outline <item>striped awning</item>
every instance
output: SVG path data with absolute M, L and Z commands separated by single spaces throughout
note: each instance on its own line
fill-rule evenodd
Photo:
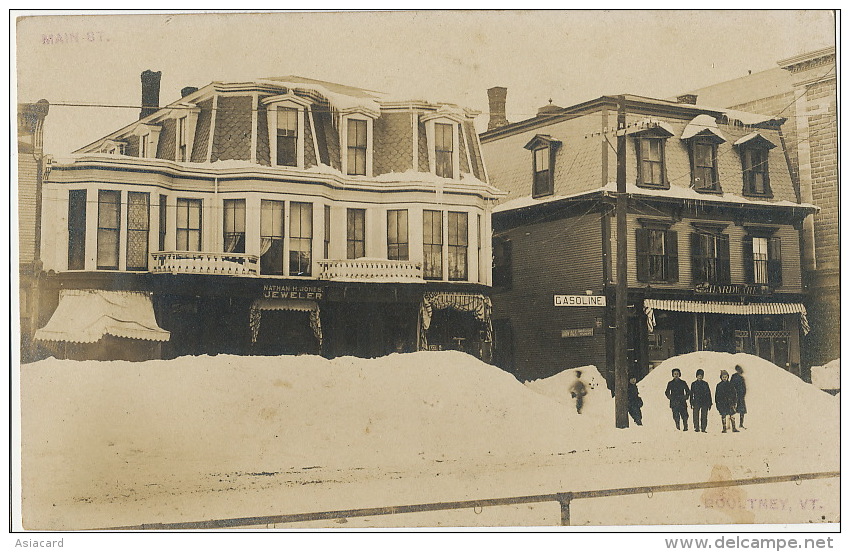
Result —
M 799 313 L 801 326 L 805 334 L 809 333 L 810 329 L 807 319 L 805 306 L 800 303 L 752 303 L 746 304 L 731 302 L 652 299 L 644 299 L 644 311 L 647 317 L 647 325 L 650 332 L 654 330 L 655 324 L 654 309 L 683 312 L 741 315 L 760 315 L 793 314 Z

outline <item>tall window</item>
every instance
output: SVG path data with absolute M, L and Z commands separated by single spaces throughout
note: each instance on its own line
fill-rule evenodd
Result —
M 454 141 L 454 125 L 443 123 L 435 123 L 435 146 L 436 174 L 441 177 L 450 178 L 454 178 L 453 163 Z
M 283 247 L 284 225 L 284 201 L 261 200 L 260 235 L 261 239 L 260 262 L 260 274 L 283 275 Z
M 83 270 L 85 266 L 86 217 L 86 200 L 87 194 L 86 190 L 70 190 L 69 195 L 68 218 L 68 270 Z
M 177 212 L 176 243 L 178 251 L 201 251 L 201 221 L 202 199 L 194 199 L 178 198 L 177 203 Z
M 120 201 L 121 195 L 120 191 L 100 190 L 98 198 L 98 225 L 97 248 L 97 269 L 118 269 L 119 261 L 120 233 Z
M 782 282 L 781 247 L 780 238 L 765 235 L 759 236 L 746 235 L 744 239 L 744 248 L 745 276 L 747 283 L 780 286 Z
M 313 225 L 313 203 L 290 202 L 289 274 L 295 276 L 311 276 Z
M 768 150 L 748 148 L 743 150 L 743 165 L 744 193 L 752 195 L 770 195 L 768 168 Z
M 443 275 L 442 264 L 443 239 L 442 216 L 442 211 L 423 210 L 423 240 L 424 258 L 423 275 L 425 279 L 442 279 Z
M 128 192 L 126 263 L 127 270 L 147 270 L 148 266 L 149 234 L 150 218 L 150 194 L 143 192 Z
M 387 231 L 388 259 L 393 260 L 409 260 L 408 216 L 408 210 L 389 210 L 387 213 Z
M 188 161 L 188 154 L 187 147 L 188 149 L 187 129 L 186 124 L 187 120 L 186 116 L 181 118 L 177 119 L 177 161 Z
M 660 138 L 650 138 L 644 137 L 638 139 L 638 185 L 662 187 L 666 185 L 664 161 L 665 160 L 664 149 L 664 139 Z
M 167 220 L 167 196 L 160 194 L 159 199 L 159 250 L 163 252 L 166 248 Z
M 276 153 L 277 165 L 288 166 L 297 166 L 298 162 L 297 155 L 298 125 L 298 109 L 294 108 L 277 107 L 277 151 Z
M 349 119 L 347 130 L 347 173 L 350 175 L 366 175 L 367 141 L 367 121 L 358 119 Z
M 226 199 L 224 202 L 223 233 L 224 243 L 224 251 L 228 253 L 245 253 L 246 203 L 244 199 Z
M 719 191 L 720 189 L 717 172 L 716 161 L 716 144 L 697 141 L 692 144 L 692 168 L 693 188 L 697 190 L 706 191 Z
M 554 194 L 553 181 L 550 164 L 552 151 L 550 147 L 545 147 L 533 150 L 534 167 L 533 197 L 537 197 Z
M 365 209 L 347 209 L 347 258 L 354 259 L 365 257 Z
M 468 214 L 464 212 L 448 212 L 448 258 L 449 280 L 467 280 L 468 250 Z
M 331 231 L 331 221 L 330 219 L 331 215 L 331 211 L 330 206 L 326 205 L 324 207 L 324 249 L 323 251 L 325 260 L 329 258 L 330 241 Z
M 148 157 L 148 139 L 150 135 L 146 134 L 139 137 L 139 157 L 144 158 Z
M 677 232 L 662 228 L 637 228 L 636 233 L 637 279 L 641 282 L 678 282 L 678 255 Z
M 729 239 L 727 235 L 701 232 L 691 233 L 692 269 L 694 282 L 699 283 L 724 284 L 730 283 Z

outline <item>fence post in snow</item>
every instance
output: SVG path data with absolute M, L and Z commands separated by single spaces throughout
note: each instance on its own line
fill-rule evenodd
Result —
M 561 513 L 561 526 L 570 526 L 570 504 L 573 497 L 573 493 L 570 492 L 566 493 L 558 493 L 557 498 L 560 505 Z

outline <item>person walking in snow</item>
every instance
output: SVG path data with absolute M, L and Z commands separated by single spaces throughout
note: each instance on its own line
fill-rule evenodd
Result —
M 583 407 L 584 397 L 587 393 L 587 389 L 585 384 L 581 379 L 582 372 L 576 369 L 575 373 L 576 379 L 570 387 L 570 391 L 571 397 L 575 399 L 577 413 L 580 414 Z
M 690 395 L 690 390 L 687 384 L 681 378 L 681 371 L 677 368 L 673 368 L 672 373 L 673 379 L 668 382 L 665 394 L 669 401 L 675 423 L 677 429 L 680 429 L 680 418 L 684 426 L 682 430 L 688 431 L 688 417 L 687 401 Z
M 642 416 L 641 409 L 643 405 L 643 401 L 639 394 L 639 393 L 636 383 L 636 377 L 630 376 L 627 392 L 628 406 L 628 412 L 629 414 L 637 425 L 642 425 Z
M 691 383 L 691 396 L 690 400 L 693 411 L 694 427 L 696 432 L 706 432 L 708 412 L 711 408 L 712 404 L 712 398 L 709 384 L 704 381 L 704 370 L 698 369 L 696 372 L 696 380 Z
M 735 365 L 735 374 L 732 374 L 730 380 L 735 388 L 737 395 L 737 401 L 736 412 L 739 413 L 739 427 L 742 429 L 746 429 L 744 425 L 744 417 L 747 411 L 745 400 L 746 390 L 746 384 L 745 379 L 743 376 L 743 368 L 739 365 Z
M 721 416 L 723 433 L 727 433 L 727 424 L 726 419 L 728 415 L 733 433 L 739 431 L 736 427 L 734 416 L 737 402 L 737 395 L 735 387 L 729 380 L 729 375 L 726 370 L 722 370 L 720 374 L 721 380 L 717 385 L 715 391 L 715 400 L 718 412 Z

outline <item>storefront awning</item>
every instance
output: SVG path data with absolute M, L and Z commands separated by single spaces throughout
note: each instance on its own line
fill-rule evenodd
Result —
M 284 299 L 262 298 L 254 301 L 253 308 L 260 310 L 282 310 L 305 311 L 313 311 L 318 309 L 317 303 L 311 300 L 297 299 Z
M 108 334 L 116 337 L 156 341 L 169 341 L 171 332 L 161 329 L 157 324 L 150 295 L 144 292 L 92 290 L 61 290 L 59 305 L 47 324 L 35 332 L 35 339 L 43 341 L 60 341 L 82 343 L 95 343 Z
M 491 319 L 492 303 L 490 298 L 480 294 L 457 292 L 425 292 L 420 307 L 420 350 L 427 348 L 427 332 L 430 327 L 433 310 L 451 309 L 462 312 L 470 312 L 485 325 L 486 341 L 492 341 L 492 324 Z
M 647 325 L 651 333 L 655 326 L 654 309 L 683 312 L 744 315 L 800 314 L 801 327 L 806 335 L 810 330 L 807 320 L 805 307 L 800 303 L 754 303 L 746 304 L 730 302 L 653 299 L 644 299 L 644 308 L 647 318 Z

